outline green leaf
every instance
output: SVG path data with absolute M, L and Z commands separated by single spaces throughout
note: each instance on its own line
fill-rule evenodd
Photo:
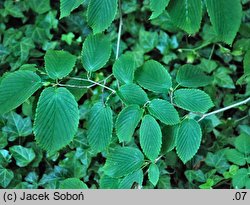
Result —
M 174 92 L 174 103 L 183 109 L 194 112 L 198 112 L 203 113 L 207 112 L 210 108 L 214 106 L 214 105 L 210 97 L 204 92 L 200 90 L 196 89 L 178 89 L 178 90 Z
M 70 178 L 66 179 L 60 182 L 59 189 L 88 189 L 87 185 L 79 179 L 77 178 Z
M 166 126 L 162 128 L 162 146 L 161 153 L 164 154 L 165 154 L 171 151 L 175 148 L 177 135 L 178 130 L 179 126 L 180 125 L 175 125 L 173 126 Z
M 203 72 L 199 66 L 196 66 L 187 64 L 180 67 L 177 74 L 176 80 L 181 86 L 188 87 L 200 87 L 205 86 L 211 83 L 213 79 L 213 78 L 207 75 Z
M 121 83 L 126 84 L 128 84 L 133 83 L 134 77 L 134 73 L 136 68 L 136 64 L 134 56 L 132 54 L 126 53 L 128 54 L 124 54 L 118 58 L 115 62 L 113 66 L 113 73 L 116 79 L 118 79 Z
M 124 177 L 120 182 L 118 188 L 121 189 L 131 189 L 134 183 L 136 183 L 141 186 L 142 186 L 143 180 L 143 173 L 142 169 L 140 169 Z
M 107 159 L 104 168 L 104 173 L 109 176 L 114 177 L 122 177 L 132 173 L 140 169 L 142 166 L 144 162 L 144 157 L 140 150 L 136 148 L 128 147 L 118 147 L 111 151 L 107 157 Z
M 151 116 L 146 114 L 142 120 L 142 122 L 140 128 L 140 144 L 143 151 L 148 158 L 152 161 L 154 161 L 158 156 L 160 152 L 162 143 L 162 135 L 160 127 L 156 120 Z
M 243 169 L 239 169 L 235 175 L 233 176 L 232 181 L 233 187 L 237 189 L 241 189 L 245 187 L 246 185 L 246 183 L 249 178 L 248 174 L 249 176 L 249 174 L 248 170 L 245 168 L 241 168 Z
M 106 1 L 100 0 L 90 0 L 88 7 L 87 14 L 87 20 L 89 25 L 93 30 L 94 34 L 103 32 L 105 30 L 110 26 L 115 17 L 117 10 L 118 4 L 118 0 L 104 0 Z
M 228 44 L 232 44 L 233 41 L 239 29 L 241 22 L 242 12 L 242 8 L 240 0 L 219 0 L 221 1 L 215 0 L 205 0 L 208 13 L 215 32 L 218 36 L 218 39 Z
M 201 129 L 199 124 L 195 120 L 191 119 L 185 119 L 180 125 L 177 134 L 176 144 L 176 148 L 177 154 L 183 162 L 184 164 L 188 161 L 193 158 L 193 157 L 197 152 L 200 146 L 202 135 Z
M 14 140 L 15 139 L 18 137 L 24 137 L 28 136 L 32 134 L 32 123 L 30 117 L 22 118 L 22 116 L 14 112 L 10 112 L 7 117 L 7 123 L 2 129 L 3 132 L 8 134 L 9 136 L 9 141 L 10 139 L 10 138 Z
M 150 17 L 150 19 L 152 19 L 156 18 L 164 11 L 170 0 L 150 0 L 150 8 L 153 13 L 152 14 Z
M 121 179 L 115 178 L 113 178 L 109 176 L 105 175 L 103 175 L 100 180 L 100 189 L 118 189 L 119 181 Z
M 111 54 L 111 42 L 109 37 L 104 35 L 105 34 L 98 34 L 94 35 L 88 35 L 83 44 L 82 51 L 82 63 L 85 70 L 89 72 L 93 72 L 98 70 L 105 66 L 109 59 Z
M 117 93 L 121 100 L 127 105 L 136 104 L 142 106 L 149 100 L 147 95 L 145 91 L 139 86 L 135 84 L 127 84 L 129 85 L 125 85 L 121 86 Z
M 135 105 L 131 105 L 129 106 L 124 108 L 119 114 L 117 118 L 115 128 L 116 126 L 116 132 L 119 139 L 119 142 L 130 142 L 134 133 L 135 130 L 138 125 L 140 120 L 141 120 L 143 114 L 143 110 L 138 107 L 140 106 Z
M 155 164 L 151 164 L 149 167 L 148 173 L 149 181 L 155 186 L 156 186 L 159 180 L 160 174 L 160 172 L 158 166 Z
M 152 60 L 149 60 L 140 68 L 136 74 L 136 78 L 138 83 L 144 88 L 157 93 L 167 93 L 170 88 L 172 85 L 171 78 L 166 68 L 156 61 Z
M 16 146 L 13 146 L 9 149 L 11 153 L 16 161 L 16 164 L 20 167 L 24 167 L 26 166 L 34 160 L 36 155 L 32 148 L 26 148 L 20 145 Z
M 185 31 L 189 34 L 194 34 L 199 31 L 202 18 L 202 1 L 200 0 L 184 0 L 186 1 L 180 0 L 171 0 L 167 8 L 168 11 L 171 18 L 176 25 Z
M 176 110 L 172 104 L 165 100 L 157 99 L 153 99 L 148 105 L 148 109 L 150 114 L 161 121 L 162 122 L 168 125 L 174 125 L 179 123 L 180 121 L 178 112 Z
M 29 0 L 28 3 L 31 9 L 37 13 L 40 14 L 46 13 L 47 12 L 51 9 L 50 4 L 50 0 L 44 0 L 40 1 L 34 0 Z
M 6 188 L 10 183 L 14 177 L 14 174 L 11 170 L 0 167 L 0 185 L 4 188 Z
M 229 161 L 235 164 L 240 166 L 244 166 L 246 164 L 246 160 L 244 154 L 241 153 L 235 149 L 229 149 L 225 151 L 225 156 L 227 159 Z
M 94 151 L 99 152 L 104 150 L 110 143 L 112 136 L 113 125 L 112 112 L 111 108 L 109 106 L 105 106 L 101 103 L 97 102 L 91 109 L 89 114 L 88 123 L 88 135 L 87 135 L 89 143 Z
M 79 116 L 78 105 L 72 94 L 65 88 L 54 88 L 46 88 L 41 94 L 37 106 L 35 119 L 34 126 L 34 133 L 36 137 L 36 140 L 39 146 L 47 151 L 47 152 L 52 153 L 59 150 L 67 145 L 71 142 L 73 138 L 76 133 L 79 121 Z
M 72 11 L 80 6 L 85 0 L 60 0 L 60 19 L 62 19 L 64 17 L 69 16 Z
M 241 152 L 246 155 L 249 154 L 250 154 L 250 136 L 244 133 L 242 134 L 238 137 L 237 137 L 235 141 L 235 145 L 236 149 L 240 151 Z
M 76 61 L 76 57 L 66 51 L 60 51 L 52 50 L 48 50 L 45 55 L 44 60 L 45 58 L 45 68 L 50 78 L 55 79 L 60 79 L 65 77 L 72 71 Z
M 0 114 L 3 114 L 8 112 L 16 108 L 22 104 L 24 102 L 40 88 L 42 84 L 41 81 L 40 77 L 31 71 L 27 71 L 21 70 L 6 75 L 2 78 L 0 86 Z
M 222 174 L 229 169 L 230 166 L 227 161 L 225 157 L 225 154 L 222 152 L 217 152 L 213 154 L 213 153 L 208 152 L 208 153 L 205 159 L 205 162 L 208 166 L 216 168 L 217 172 L 221 173 Z

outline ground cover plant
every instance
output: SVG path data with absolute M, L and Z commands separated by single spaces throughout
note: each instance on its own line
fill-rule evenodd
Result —
M 143 189 L 198 188 L 202 189 L 221 188 L 250 188 L 250 122 L 250 0 L 75 0 L 45 1 L 29 0 L 1 0 L 0 8 L 0 187 L 32 189 L 43 188 L 55 189 L 59 188 L 122 189 Z

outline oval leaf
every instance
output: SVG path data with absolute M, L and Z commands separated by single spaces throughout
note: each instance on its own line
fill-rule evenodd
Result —
M 40 77 L 33 72 L 31 71 L 22 70 L 11 73 L 10 73 L 3 77 L 1 81 L 0 88 L 0 114 L 3 114 L 8 112 L 16 108 L 24 102 L 34 93 L 42 86 L 41 79 Z
M 202 135 L 201 129 L 200 126 L 197 121 L 196 121 L 192 119 L 185 119 L 180 125 L 178 132 L 177 131 L 176 148 L 177 154 L 183 162 L 184 164 L 192 158 L 197 152 L 200 146 Z
M 140 169 L 142 166 L 144 162 L 144 157 L 140 150 L 136 148 L 128 147 L 118 147 L 111 151 L 108 156 L 104 167 L 104 173 L 109 176 L 114 177 L 122 177 L 132 173 Z
M 142 106 L 149 100 L 147 95 L 145 91 L 139 86 L 135 84 L 127 84 L 129 85 L 124 85 L 120 87 L 119 91 L 117 93 L 118 95 L 121 99 L 126 105 L 136 104 Z
M 210 108 L 214 106 L 214 105 L 210 97 L 204 92 L 200 90 L 196 89 L 180 89 L 174 92 L 174 101 L 176 104 L 177 105 L 183 109 L 194 112 L 198 112 L 203 113 L 207 112 Z
M 140 128 L 140 144 L 143 151 L 148 158 L 152 161 L 153 161 L 156 159 L 160 152 L 162 143 L 162 135 L 160 127 L 156 120 L 151 116 L 150 115 L 146 115 L 143 119 Z
M 143 180 L 143 173 L 142 169 L 140 169 L 126 176 L 121 180 L 119 184 L 118 189 L 131 189 L 134 183 L 136 183 L 140 186 L 142 186 Z
M 176 80 L 181 86 L 188 87 L 198 87 L 205 86 L 211 83 L 213 79 L 213 78 L 207 75 L 203 72 L 199 66 L 195 66 L 186 64 L 180 67 L 177 74 Z
M 118 58 L 114 64 L 113 69 L 113 73 L 116 79 L 118 79 L 121 83 L 126 84 L 133 83 L 134 78 L 134 74 L 136 67 L 136 63 L 133 55 L 129 54 L 124 54 Z
M 42 93 L 39 99 L 38 104 L 36 111 L 34 126 L 34 132 L 38 145 L 50 153 L 57 151 L 69 144 L 72 140 L 77 130 L 78 125 L 79 121 L 79 116 L 78 105 L 73 96 L 67 89 L 63 88 L 46 88 Z
M 202 18 L 202 1 L 200 0 L 171 0 L 169 4 L 167 9 L 171 18 L 176 25 L 185 31 L 189 34 L 193 34 L 199 31 Z
M 165 100 L 157 99 L 153 99 L 148 105 L 148 109 L 150 114 L 161 121 L 162 122 L 168 125 L 171 125 L 178 124 L 180 120 L 179 118 L 179 114 L 178 113 L 172 104 Z
M 139 123 L 139 122 L 141 119 L 143 114 L 143 110 L 138 107 L 140 106 L 134 105 L 130 105 L 122 110 L 119 114 L 116 121 L 116 131 L 120 142 L 127 142 L 131 141 L 132 137 L 134 133 L 135 129 Z
M 79 179 L 77 178 L 70 178 L 66 179 L 60 182 L 59 189 L 88 189 L 87 185 Z
M 136 78 L 138 83 L 144 88 L 157 93 L 167 93 L 169 89 L 172 85 L 171 78 L 168 72 L 166 69 L 164 69 L 166 68 L 156 61 L 152 60 L 149 60 L 140 68 L 136 74 Z
M 170 0 L 150 0 L 150 8 L 153 13 L 152 14 L 150 17 L 150 19 L 152 19 L 156 18 L 164 11 Z
M 106 107 L 101 103 L 96 103 L 91 109 L 89 114 L 88 123 L 88 133 L 87 137 L 90 145 L 94 151 L 99 152 L 104 150 L 109 144 L 111 140 L 112 136 L 113 122 L 112 115 L 112 111 L 110 107 Z
M 229 0 L 231 1 L 225 0 L 205 0 L 207 8 L 208 13 L 215 32 L 217 35 L 218 39 L 228 44 L 232 44 L 233 41 L 240 27 L 242 14 L 242 10 L 241 1 L 239 0 Z
M 64 51 L 62 51 L 48 50 L 45 55 L 44 60 L 45 58 L 45 68 L 50 78 L 55 79 L 60 79 L 66 76 L 72 71 L 76 61 L 76 57 L 68 52 Z
M 155 186 L 156 186 L 159 180 L 160 172 L 158 166 L 155 164 L 151 164 L 149 167 L 148 173 L 149 181 Z
M 109 27 L 114 19 L 117 11 L 118 4 L 118 0 L 90 0 L 89 3 L 87 13 L 87 20 L 89 25 L 93 30 L 94 34 L 99 33 L 103 31 Z
M 60 0 L 60 19 L 62 19 L 64 17 L 69 16 L 72 11 L 77 8 L 83 3 L 84 3 L 85 0 Z
M 82 63 L 85 70 L 89 72 L 93 72 L 98 70 L 102 68 L 108 61 L 110 57 L 111 53 L 111 42 L 109 38 L 103 34 L 99 34 L 95 35 L 88 35 L 83 44 L 82 53 Z

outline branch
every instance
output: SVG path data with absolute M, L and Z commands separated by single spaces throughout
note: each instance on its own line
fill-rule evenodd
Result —
M 112 92 L 112 93 L 116 93 L 116 91 L 102 84 L 89 79 L 80 78 L 74 77 L 70 77 L 70 79 L 82 81 L 89 82 L 93 84 L 89 86 L 78 86 L 63 84 L 65 85 L 61 84 L 58 84 L 58 85 L 66 87 L 70 87 L 81 88 L 90 88 L 96 85 L 100 86 Z
M 118 4 L 119 10 L 119 20 L 120 18 L 119 25 L 118 35 L 117 42 L 116 57 L 117 60 L 119 56 L 120 47 L 121 37 L 123 22 L 122 13 L 121 4 L 121 0 L 119 0 L 119 6 Z
M 203 114 L 202 117 L 197 121 L 199 122 L 205 118 L 211 115 L 217 114 L 218 113 L 223 112 L 227 110 L 231 109 L 235 107 L 237 107 L 241 105 L 246 104 L 249 102 L 250 102 L 250 97 L 246 99 L 237 103 L 231 105 L 221 109 L 210 112 L 211 113 Z

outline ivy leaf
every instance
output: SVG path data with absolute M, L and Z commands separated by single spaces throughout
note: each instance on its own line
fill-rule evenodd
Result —
M 47 152 L 52 153 L 59 150 L 71 142 L 77 130 L 78 125 L 79 121 L 79 116 L 78 105 L 73 95 L 65 88 L 54 88 L 50 87 L 45 89 L 41 94 L 37 106 L 35 119 L 34 126 L 34 132 L 37 142 L 39 146 L 47 151 Z
M 156 186 L 159 180 L 160 174 L 160 172 L 158 166 L 156 164 L 152 163 L 149 167 L 148 173 L 149 181 L 155 186 Z
M 32 148 L 27 148 L 20 145 L 16 146 L 13 146 L 9 149 L 11 153 L 16 161 L 16 164 L 20 167 L 24 167 L 26 166 L 35 159 L 35 153 Z
M 134 132 L 142 117 L 143 113 L 143 111 L 139 106 L 135 105 L 131 105 L 129 106 L 124 108 L 119 114 L 116 121 L 116 126 L 115 124 L 117 135 L 118 137 L 120 142 L 130 142 L 134 133 Z
M 175 103 L 180 107 L 183 109 L 194 112 L 198 112 L 203 113 L 207 112 L 210 108 L 214 106 L 214 105 L 209 95 L 208 95 L 204 92 L 198 89 L 178 89 L 178 90 L 174 92 L 174 103 Z
M 94 151 L 99 152 L 104 150 L 110 143 L 112 136 L 113 125 L 112 112 L 111 108 L 109 106 L 105 106 L 101 103 L 96 103 L 91 109 L 89 114 L 88 125 L 88 135 L 87 135 L 89 143 Z
M 140 185 L 141 186 L 142 186 L 143 180 L 143 173 L 142 169 L 140 169 L 126 176 L 121 180 L 119 184 L 118 189 L 131 189 L 134 183 L 136 183 Z
M 76 57 L 69 53 L 65 51 L 48 50 L 45 55 L 44 60 L 45 58 L 45 68 L 50 78 L 55 79 L 60 79 L 66 76 L 72 71 L 76 61 Z
M 145 91 L 139 86 L 135 84 L 127 84 L 129 85 L 125 85 L 121 86 L 117 93 L 121 100 L 127 105 L 136 104 L 142 106 L 149 100 L 147 95 Z
M 233 41 L 239 29 L 241 23 L 242 11 L 241 1 L 239 0 L 219 0 L 221 1 L 215 0 L 205 0 L 208 13 L 215 32 L 218 36 L 217 38 L 222 41 L 228 44 L 232 44 Z
M 87 185 L 79 179 L 77 178 L 70 178 L 66 179 L 60 182 L 59 189 L 88 189 Z
M 172 104 L 165 100 L 157 99 L 153 99 L 148 105 L 148 109 L 150 114 L 161 121 L 162 122 L 168 125 L 174 125 L 179 123 L 180 121 L 178 112 L 176 110 Z
M 176 144 L 176 148 L 177 154 L 183 162 L 184 164 L 188 161 L 193 158 L 193 157 L 197 152 L 200 146 L 202 135 L 201 129 L 199 124 L 195 120 L 191 119 L 184 119 L 186 120 L 182 121 L 180 125 L 177 133 Z
M 166 69 L 164 69 L 166 68 L 156 61 L 152 60 L 149 60 L 140 68 L 136 74 L 136 78 L 138 83 L 144 88 L 157 93 L 167 93 L 170 88 L 172 85 L 171 78 L 168 72 Z
M 0 167 L 0 185 L 4 188 L 6 188 L 10 183 L 14 177 L 14 173 L 10 170 L 5 168 Z
M 176 25 L 185 31 L 189 34 L 193 34 L 199 31 L 202 18 L 202 1 L 200 0 L 184 0 L 186 1 L 180 0 L 171 0 L 167 8 L 168 11 L 171 18 Z
M 93 30 L 94 34 L 103 32 L 106 29 L 110 26 L 115 17 L 117 10 L 118 4 L 118 0 L 104 0 L 106 1 L 100 0 L 90 0 L 89 3 L 87 13 L 87 20 L 89 25 Z
M 241 189 L 245 187 L 247 182 L 249 179 L 249 171 L 245 168 L 241 168 L 241 170 L 240 168 L 234 176 L 233 175 L 232 181 L 233 187 L 237 189 Z
M 108 61 L 110 57 L 111 53 L 111 42 L 109 37 L 104 35 L 105 34 L 97 34 L 95 35 L 88 35 L 83 44 L 82 51 L 82 63 L 85 70 L 89 72 L 93 72 L 98 70 L 102 68 Z M 105 2 L 107 1 L 102 1 Z
M 34 0 L 29 0 L 28 3 L 31 9 L 37 13 L 40 14 L 46 13 L 47 12 L 51 9 L 50 4 L 50 0 L 44 0 L 40 1 Z
M 150 8 L 153 13 L 152 14 L 150 17 L 150 19 L 152 19 L 156 18 L 164 11 L 170 0 L 150 0 Z
M 235 164 L 240 166 L 244 166 L 246 164 L 246 160 L 244 154 L 243 154 L 235 149 L 227 149 L 225 152 L 225 156 L 227 159 L 229 161 Z
M 199 66 L 195 66 L 187 64 L 180 67 L 177 74 L 176 80 L 181 86 L 188 87 L 200 87 L 205 86 L 211 83 L 213 79 L 213 78 L 207 75 L 203 72 Z
M 148 158 L 152 161 L 154 161 L 158 156 L 160 152 L 162 143 L 162 135 L 160 127 L 156 120 L 151 116 L 146 114 L 142 120 L 142 122 L 140 128 L 140 144 L 143 151 Z
M 31 133 L 32 135 L 32 123 L 30 117 L 22 118 L 22 116 L 14 112 L 10 112 L 8 116 L 7 117 L 7 121 L 8 119 L 6 126 L 5 125 L 2 129 L 3 132 L 8 134 L 9 136 L 9 140 L 12 139 L 11 141 L 17 138 L 18 137 L 25 137 L 30 135 Z
M 9 74 L 5 75 L 1 81 L 0 88 L 0 114 L 3 114 L 8 112 L 16 108 L 24 102 L 40 88 L 42 84 L 41 82 L 41 78 L 33 72 L 31 71 L 20 70 Z
M 85 0 L 60 0 L 60 19 L 63 19 L 61 18 L 69 16 L 71 12 L 80 6 Z
M 236 138 L 235 142 L 235 146 L 237 149 L 238 150 L 246 155 L 250 154 L 250 136 L 246 134 L 242 133 L 244 134 L 242 134 L 238 137 Z
M 227 171 L 230 166 L 227 161 L 225 157 L 225 154 L 222 152 L 218 152 L 213 154 L 213 153 L 208 152 L 207 157 L 206 155 L 205 163 L 209 166 L 216 168 L 217 172 L 221 173 L 222 174 L 226 171 Z
M 121 83 L 125 84 L 128 84 L 133 83 L 134 77 L 134 73 L 136 68 L 136 64 L 134 56 L 131 54 L 127 53 L 120 56 L 115 62 L 113 66 L 113 73 L 116 79 L 118 79 Z
M 118 177 L 122 177 L 132 173 L 140 169 L 142 166 L 144 162 L 144 157 L 140 150 L 136 148 L 128 147 L 118 147 L 111 151 L 107 157 L 107 159 L 104 168 L 104 173 L 109 176 L 117 178 Z

